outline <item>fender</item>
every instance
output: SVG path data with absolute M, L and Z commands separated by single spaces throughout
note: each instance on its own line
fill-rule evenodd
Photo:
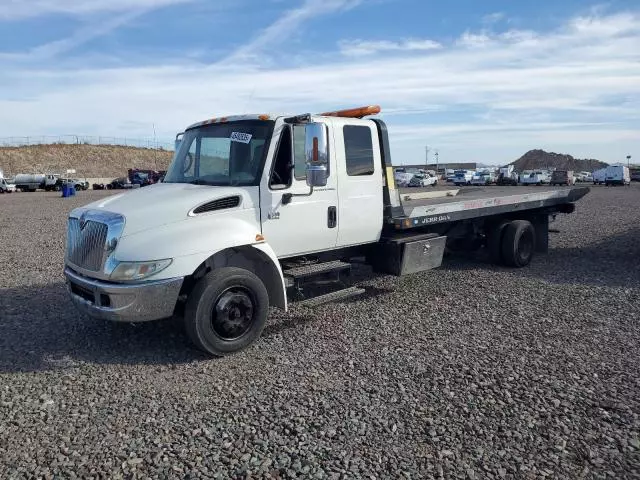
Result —
M 278 294 L 278 298 L 279 302 L 272 301 L 272 303 L 287 311 L 288 307 L 285 282 L 280 263 L 275 253 L 269 244 L 265 243 L 251 245 L 252 247 L 264 253 L 271 261 L 280 278 L 280 286 Z
M 272 305 L 287 310 L 286 288 L 281 267 L 277 257 L 271 246 L 262 239 L 256 210 L 248 209 L 217 213 L 198 217 L 189 217 L 182 221 L 160 226 L 131 235 L 122 237 L 113 255 L 116 261 L 143 261 L 169 258 L 173 260 L 169 267 L 155 275 L 151 276 L 148 280 L 156 280 L 191 276 L 199 266 L 211 259 L 227 251 L 234 250 L 241 254 L 244 249 L 249 259 L 258 260 L 269 266 L 268 275 L 262 280 L 267 283 Z M 250 255 L 246 248 L 251 248 L 257 255 Z

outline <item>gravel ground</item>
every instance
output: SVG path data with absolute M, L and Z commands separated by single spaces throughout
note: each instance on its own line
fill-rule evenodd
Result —
M 66 297 L 61 271 L 66 211 L 108 192 L 81 192 L 70 200 L 53 193 L 0 195 L 0 478 L 265 478 L 640 478 L 640 329 L 640 184 L 628 188 L 594 187 L 572 215 L 559 217 L 553 225 L 551 252 L 523 270 L 500 269 L 475 258 L 447 258 L 441 269 L 400 279 L 387 276 L 361 279 L 370 291 L 363 297 L 310 310 L 295 306 L 286 314 L 274 311 L 262 339 L 246 352 L 222 359 L 208 359 L 190 346 L 179 321 L 169 320 L 134 327 L 94 321 L 77 314 Z

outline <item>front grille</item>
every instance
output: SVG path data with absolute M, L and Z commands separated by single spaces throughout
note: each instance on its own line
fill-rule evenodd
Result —
M 89 220 L 85 223 L 84 228 L 80 229 L 80 221 L 76 218 L 69 218 L 67 237 L 67 255 L 70 262 L 79 267 L 91 271 L 98 271 L 102 268 L 106 239 L 108 231 L 108 226 L 103 223 Z

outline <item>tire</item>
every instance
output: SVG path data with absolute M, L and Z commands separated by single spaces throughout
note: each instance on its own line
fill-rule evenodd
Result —
M 196 283 L 187 301 L 184 318 L 186 332 L 196 347 L 214 356 L 223 356 L 237 352 L 251 345 L 261 334 L 267 319 L 269 302 L 268 293 L 262 281 L 250 271 L 234 267 L 224 267 L 210 272 Z
M 505 229 L 502 240 L 502 258 L 505 264 L 512 267 L 521 268 L 529 264 L 535 252 L 535 230 L 533 226 L 529 221 L 523 220 L 516 220 L 509 223 Z
M 507 220 L 503 220 L 493 225 L 487 232 L 487 247 L 491 262 L 496 265 L 505 265 L 502 256 L 502 241 L 505 229 L 510 222 Z

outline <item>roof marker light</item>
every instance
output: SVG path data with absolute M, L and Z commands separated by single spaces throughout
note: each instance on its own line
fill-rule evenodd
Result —
M 347 109 L 331 112 L 326 112 L 319 115 L 323 116 L 330 116 L 348 118 L 361 118 L 365 116 L 378 114 L 381 110 L 380 106 L 376 105 L 367 106 L 349 109 Z

